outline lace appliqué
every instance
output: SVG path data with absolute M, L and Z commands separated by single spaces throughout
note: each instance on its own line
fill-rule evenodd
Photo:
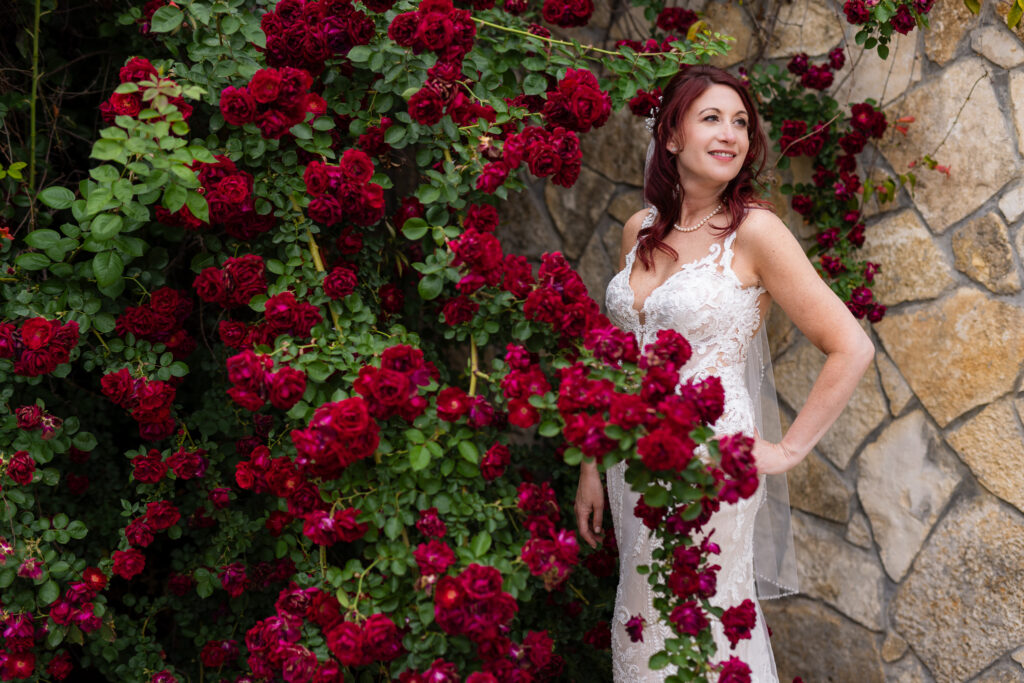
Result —
M 740 431 L 751 433 L 754 425 L 754 409 L 744 383 L 743 373 L 748 347 L 761 322 L 757 298 L 766 291 L 760 286 L 744 287 L 732 269 L 734 233 L 720 243 L 715 243 L 705 257 L 684 265 L 648 295 L 638 311 L 629 279 L 635 259 L 636 246 L 627 254 L 625 266 L 609 283 L 606 294 L 608 318 L 620 328 L 633 333 L 641 349 L 654 340 L 659 329 L 674 329 L 687 338 L 694 353 L 680 373 L 680 382 L 717 375 L 722 381 L 726 399 L 723 413 L 713 428 L 722 436 Z M 632 512 L 639 497 L 624 481 L 625 463 L 619 463 L 606 472 L 612 519 L 620 549 L 620 575 L 612 624 L 613 677 L 617 683 L 661 683 L 673 670 L 651 671 L 647 665 L 650 656 L 661 649 L 666 638 L 672 637 L 672 628 L 658 618 L 647 577 L 636 573 L 636 567 L 650 563 L 657 540 Z M 713 562 L 721 566 L 712 603 L 723 608 L 750 599 L 756 603 L 753 563 L 754 520 L 765 487 L 761 487 L 756 497 L 721 507 L 708 524 L 722 550 Z M 735 649 L 731 649 L 719 622 L 713 622 L 712 630 L 720 661 L 736 655 L 750 666 L 754 683 L 777 683 L 774 662 L 761 610 L 758 606 L 758 625 L 751 639 L 740 642 Z M 633 643 L 626 632 L 625 623 L 637 613 L 646 619 L 643 642 Z M 643 221 L 643 228 L 652 225 L 657 212 L 653 207 Z

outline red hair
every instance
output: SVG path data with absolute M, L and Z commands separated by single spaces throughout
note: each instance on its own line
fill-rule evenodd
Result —
M 655 118 L 653 137 L 654 149 L 645 177 L 645 200 L 656 208 L 658 214 L 653 225 L 639 232 L 637 254 L 646 270 L 653 266 L 653 253 L 656 248 L 678 259 L 677 253 L 663 241 L 680 218 L 683 194 L 674 155 L 669 153 L 666 146 L 670 138 L 678 129 L 691 105 L 713 84 L 726 85 L 738 94 L 748 114 L 748 128 L 749 148 L 741 170 L 728 184 L 722 196 L 722 203 L 731 218 L 729 225 L 715 229 L 726 235 L 735 231 L 744 219 L 750 206 L 770 207 L 771 203 L 758 198 L 755 184 L 759 183 L 767 155 L 768 144 L 752 98 L 741 81 L 720 68 L 704 65 L 683 67 L 669 82 L 663 91 L 662 102 Z

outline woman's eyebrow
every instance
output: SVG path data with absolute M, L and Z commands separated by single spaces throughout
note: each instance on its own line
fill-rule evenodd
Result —
M 702 114 L 706 112 L 710 112 L 721 113 L 721 111 L 716 107 L 708 107 L 701 110 L 698 115 Z M 749 114 L 744 110 L 740 110 L 736 112 L 736 115 L 743 115 L 745 116 Z

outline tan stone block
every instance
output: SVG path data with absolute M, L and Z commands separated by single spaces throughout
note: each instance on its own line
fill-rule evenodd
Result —
M 880 636 L 845 619 L 829 608 L 815 601 L 802 597 L 762 602 L 766 622 L 772 631 L 771 643 L 777 666 L 780 681 L 790 681 L 798 675 L 807 681 L 830 681 L 834 683 L 881 683 L 886 680 L 883 674 L 879 648 Z
M 878 385 L 877 373 L 873 363 L 859 383 L 844 411 L 817 445 L 818 451 L 841 469 L 845 469 L 861 442 L 881 421 L 887 414 L 885 400 Z M 825 362 L 825 355 L 804 338 L 794 345 L 775 363 L 776 383 L 779 395 L 794 411 L 798 411 L 802 406 Z
M 1024 673 L 1019 666 L 1005 662 L 1000 662 L 973 680 L 972 683 L 1020 683 L 1024 682 Z
M 545 204 L 557 230 L 563 241 L 563 252 L 568 259 L 576 259 L 580 257 L 600 218 L 605 211 L 614 188 L 613 184 L 597 173 L 583 165 L 578 180 L 572 188 L 564 188 L 549 182 L 545 184 L 544 191 Z
M 1024 647 L 1021 648 L 1013 652 L 1011 656 L 1013 660 L 1019 663 L 1024 668 Z
M 625 3 L 624 8 L 612 25 L 609 35 L 610 40 L 614 42 L 621 39 L 640 40 L 646 40 L 649 36 L 649 30 L 652 22 L 645 17 L 644 7 Z
M 1010 99 L 1013 106 L 1013 111 L 1014 121 L 1017 138 L 1018 149 L 1024 154 L 1024 71 L 1018 70 L 1010 73 Z
M 971 33 L 971 49 L 1004 69 L 1011 69 L 1024 63 L 1024 47 L 1021 43 L 1005 25 L 985 25 Z
M 967 681 L 1024 641 L 1024 562 L 1024 517 L 1013 512 L 992 496 L 983 494 L 977 497 L 960 501 L 939 523 L 915 561 L 913 570 L 898 588 L 891 610 L 894 627 L 928 666 L 937 681 Z
M 870 549 L 872 546 L 872 536 L 868 520 L 866 516 L 859 512 L 855 512 L 848 523 L 845 538 L 848 542 L 860 547 Z
M 870 99 L 883 103 L 893 100 L 921 79 L 921 71 L 923 56 L 918 49 L 918 35 L 915 31 L 907 35 L 895 34 L 889 45 L 890 51 L 888 58 L 882 60 L 875 49 L 866 50 L 855 43 L 855 36 L 860 27 L 849 24 L 843 21 L 846 37 L 847 67 L 836 75 L 836 80 L 831 94 L 843 107 Z
M 812 451 L 799 465 L 787 473 L 791 505 L 795 508 L 836 522 L 845 523 L 849 516 L 849 505 L 851 494 L 839 475 L 832 470 L 830 465 Z
M 934 4 L 932 11 L 929 14 L 929 29 L 923 32 L 926 52 L 929 58 L 940 65 L 945 65 L 953 56 L 960 41 L 967 33 L 971 29 L 979 23 L 978 17 L 974 15 L 965 7 L 964 3 L 957 0 L 940 0 Z
M 840 535 L 832 531 L 829 525 L 799 511 L 794 511 L 792 518 L 795 544 L 801 593 L 820 599 L 868 629 L 880 632 L 884 627 L 884 591 L 885 575 L 874 553 L 850 546 Z
M 977 209 L 1016 175 L 1018 167 L 1010 145 L 994 144 L 993 120 L 999 122 L 1000 105 L 986 63 L 979 58 L 966 58 L 955 62 L 935 77 L 920 85 L 885 110 L 891 120 L 903 115 L 914 115 L 916 119 L 906 136 L 892 133 L 879 142 L 879 148 L 894 169 L 901 172 L 924 152 L 933 150 L 937 139 L 945 140 L 943 146 L 935 155 L 938 161 L 952 168 L 952 176 L 933 172 L 919 173 L 913 200 L 931 229 L 942 232 Z
M 794 2 L 779 4 L 775 21 L 774 30 L 764 56 L 771 59 L 791 56 L 801 52 L 811 55 L 823 55 L 842 41 L 844 19 L 822 0 L 792 0 Z
M 954 284 L 953 271 L 946 257 L 935 243 L 933 238 L 912 209 L 889 215 L 865 230 L 865 244 L 860 256 L 866 260 L 880 265 L 880 271 L 875 277 L 873 288 L 877 298 L 888 307 L 902 302 L 934 298 Z
M 971 221 L 954 233 L 952 242 L 956 268 L 995 293 L 1006 294 L 1021 291 L 1021 282 L 1013 258 L 1013 250 L 1006 225 L 994 211 Z
M 1010 400 L 1005 399 L 991 404 L 960 427 L 947 435 L 947 440 L 986 488 L 996 495 L 1024 511 L 1024 440 Z
M 498 204 L 499 224 L 496 233 L 505 252 L 518 254 L 537 261 L 543 253 L 561 251 L 562 242 L 537 198 L 529 188 L 519 193 L 511 194 L 507 200 Z
M 1013 223 L 1024 214 L 1024 183 L 1019 183 L 1003 193 L 998 203 L 999 208 L 1008 223 Z M 1022 95 L 1024 95 L 1024 87 L 1022 87 Z
M 644 207 L 643 190 L 631 190 L 619 194 L 614 198 L 608 208 L 608 212 L 618 223 L 620 227 L 624 226 L 631 216 Z M 619 236 L 616 236 L 616 241 L 615 245 L 617 251 L 619 243 Z
M 857 490 L 863 509 L 868 516 L 883 565 L 890 577 L 897 582 L 902 579 L 961 478 L 951 456 L 942 444 L 938 433 L 927 421 L 922 411 L 915 411 L 889 425 L 874 442 L 865 447 L 858 458 L 859 470 Z
M 893 362 L 883 353 L 879 352 L 876 356 L 876 360 L 883 389 L 889 401 L 890 412 L 894 417 L 900 414 L 913 397 L 913 392 Z
M 884 669 L 886 683 L 933 683 L 933 679 L 928 673 L 917 657 L 910 653 L 893 663 L 886 664 Z
M 988 403 L 1012 390 L 1024 359 L 1024 310 L 1004 302 L 987 298 L 982 292 L 964 288 L 947 298 L 904 313 L 890 313 L 874 327 L 887 353 L 897 366 L 927 410 L 942 427 L 971 408 Z
M 601 235 L 595 230 L 575 268 L 580 276 L 590 295 L 604 311 L 605 290 L 614 273 L 613 264 L 602 243 Z
M 727 54 L 713 57 L 710 63 L 721 68 L 728 68 L 743 61 L 755 53 L 757 49 L 757 42 L 747 14 L 744 7 L 749 9 L 749 5 L 744 6 L 737 2 L 726 2 L 714 1 L 707 4 L 703 18 L 707 23 L 710 30 L 737 39 L 731 45 L 731 49 Z
M 908 646 L 905 640 L 897 634 L 889 632 L 882 645 L 881 654 L 883 661 L 888 662 L 893 662 L 899 659 L 906 653 Z
M 610 116 L 605 125 L 581 136 L 581 151 L 587 167 L 614 182 L 626 183 L 638 187 L 643 187 L 643 171 L 650 135 L 645 126 L 645 119 L 634 115 L 626 107 Z M 600 204 L 602 198 L 597 198 Z

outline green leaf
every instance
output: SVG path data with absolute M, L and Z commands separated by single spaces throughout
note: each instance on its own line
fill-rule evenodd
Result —
M 162 201 L 162 204 L 169 212 L 174 213 L 180 210 L 186 203 L 188 192 L 184 187 L 175 183 L 171 183 L 165 188 Z
M 115 140 L 103 138 L 95 141 L 90 157 L 101 160 L 113 160 L 118 161 L 123 164 L 127 162 L 127 155 L 124 145 L 120 142 Z
M 659 651 L 650 657 L 648 665 L 651 670 L 659 670 L 665 668 L 669 663 L 669 654 L 664 651 Z
M 41 253 L 31 252 L 29 253 L 22 253 L 15 258 L 15 264 L 24 269 L 31 271 L 44 269 L 51 264 L 51 258 Z
M 440 197 L 441 192 L 438 187 L 431 185 L 420 185 L 417 189 L 416 193 L 419 200 L 424 204 L 431 204 L 437 201 Z
M 116 321 L 113 315 L 108 313 L 100 313 L 95 316 L 92 321 L 93 328 L 100 333 L 108 333 L 114 330 L 116 326 Z
M 403 224 L 402 229 L 403 234 L 410 240 L 418 240 L 425 236 L 429 228 L 427 222 L 421 218 L 414 217 L 409 219 Z
M 561 433 L 562 430 L 557 421 L 549 420 L 541 423 L 538 429 L 538 433 L 542 436 L 547 437 L 554 437 Z
M 474 556 L 479 558 L 484 556 L 491 546 L 492 542 L 490 534 L 485 530 L 478 533 L 471 541 L 469 547 Z
M 185 204 L 194 217 L 205 222 L 209 223 L 209 208 L 208 203 L 205 197 L 197 192 L 189 190 L 188 192 Z
M 668 490 L 661 486 L 654 485 L 647 489 L 643 496 L 646 504 L 652 507 L 663 507 L 668 504 L 669 496 Z
M 385 535 L 392 540 L 397 539 L 401 534 L 403 529 L 403 525 L 398 517 L 392 516 L 385 522 L 384 529 Z
M 297 139 L 304 140 L 311 140 L 313 137 L 313 133 L 309 125 L 304 123 L 300 123 L 293 126 L 290 131 Z
M 388 144 L 393 146 L 399 144 L 404 139 L 406 132 L 406 128 L 398 124 L 392 124 L 385 132 L 384 137 L 384 141 Z
M 66 187 L 53 186 L 44 189 L 38 194 L 37 199 L 48 207 L 59 210 L 69 208 L 72 204 L 75 198 L 74 193 Z
M 61 236 L 58 232 L 48 229 L 36 229 L 28 234 L 25 238 L 25 242 L 30 246 L 39 249 L 47 249 L 56 245 L 60 241 Z
M 365 45 L 358 45 L 351 48 L 346 55 L 349 61 L 355 63 L 359 63 L 367 61 L 372 53 L 371 48 Z
M 166 5 L 156 10 L 151 19 L 151 31 L 154 33 L 164 33 L 172 31 L 179 27 L 182 23 L 184 17 L 182 12 L 177 6 L 171 5 Z
M 889 48 L 886 44 L 882 44 L 877 47 L 877 52 L 880 58 L 887 59 L 889 52 Z
M 976 15 L 979 14 L 981 5 L 979 0 L 964 0 L 964 4 L 967 9 L 972 13 Z
M 411 467 L 415 472 L 423 469 L 429 465 L 431 458 L 430 451 L 425 447 L 421 445 L 416 445 L 409 449 L 409 458 Z
M 96 278 L 97 284 L 104 288 L 112 285 L 119 281 L 123 273 L 124 265 L 122 258 L 118 252 L 112 250 L 99 253 L 93 258 L 93 272 Z
M 460 441 L 457 447 L 460 454 L 465 460 L 473 464 L 479 464 L 479 452 L 475 444 L 471 441 Z
M 1011 6 L 1006 19 L 1007 26 L 1011 29 L 1015 29 L 1020 22 L 1022 17 L 1024 14 L 1024 4 L 1022 4 L 1022 0 L 1018 0 Z
M 530 73 L 523 79 L 523 92 L 528 95 L 538 95 L 547 91 L 548 85 L 547 79 L 542 75 L 535 73 Z
M 88 216 L 94 215 L 107 208 L 107 204 L 113 199 L 112 190 L 109 186 L 101 186 L 92 187 L 89 193 L 86 203 L 85 214 Z
M 121 216 L 115 214 L 105 213 L 96 217 L 92 222 L 90 227 L 93 238 L 99 241 L 105 241 L 117 236 L 121 231 L 123 224 L 123 220 Z
M 425 275 L 419 282 L 417 289 L 422 299 L 429 301 L 435 299 L 442 291 L 444 282 L 441 277 L 435 274 Z
M 46 581 L 38 590 L 38 599 L 41 604 L 48 605 L 56 601 L 60 594 L 60 590 L 56 582 L 51 579 Z

